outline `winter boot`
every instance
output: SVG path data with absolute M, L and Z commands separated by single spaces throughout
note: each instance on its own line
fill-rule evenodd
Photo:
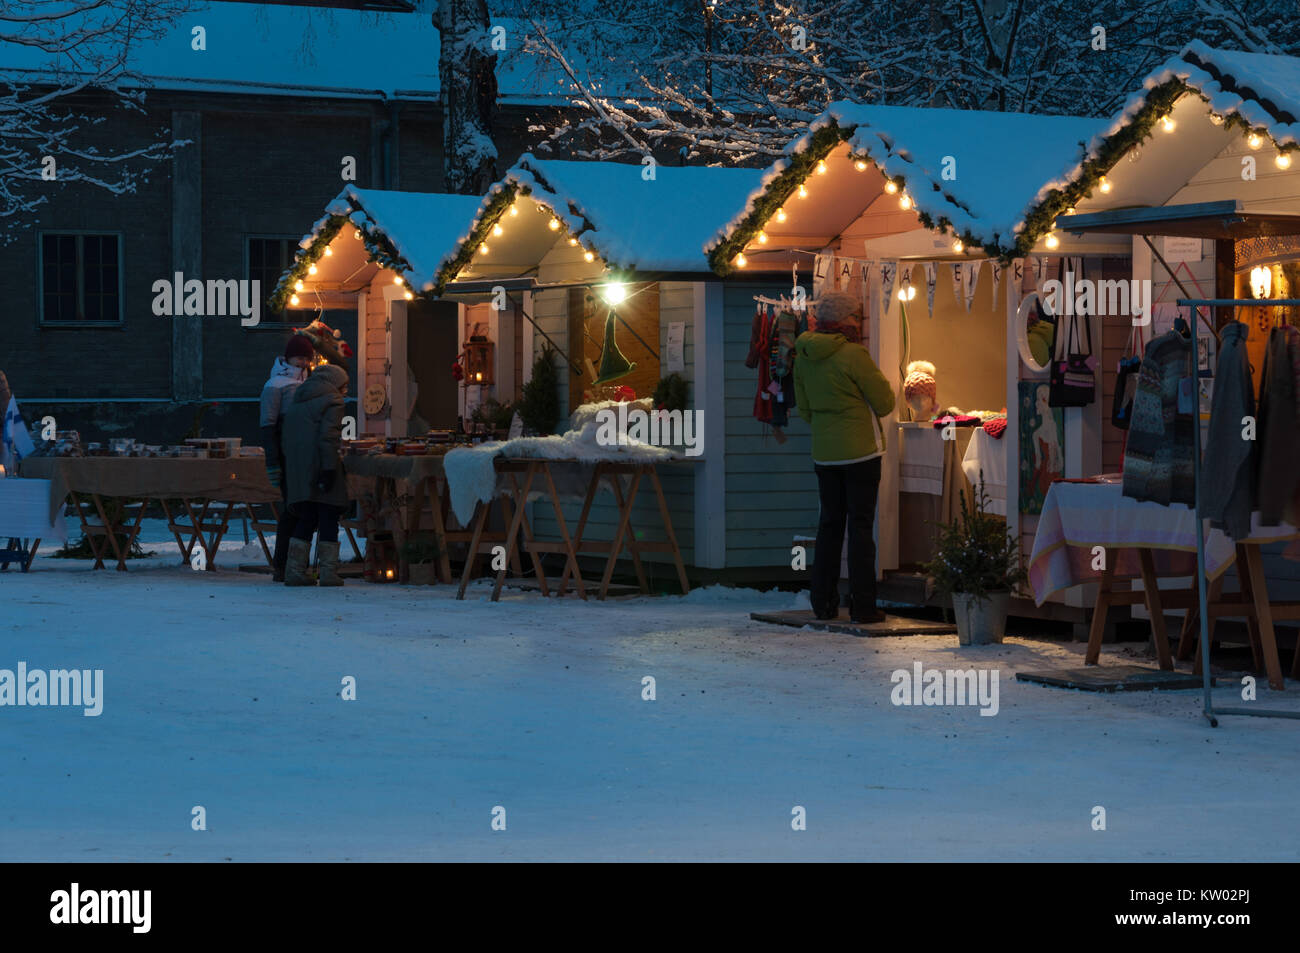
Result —
M 277 537 L 272 559 L 273 574 L 271 579 L 276 583 L 283 583 L 285 579 L 285 571 L 289 539 L 287 536 L 279 535 Z
M 317 541 L 317 552 L 320 586 L 344 586 L 344 581 L 338 573 L 339 567 L 340 545 L 338 541 L 331 542 Z
M 290 541 L 286 563 L 284 584 L 291 587 L 315 585 L 308 573 L 308 564 L 310 553 L 310 542 L 294 538 Z

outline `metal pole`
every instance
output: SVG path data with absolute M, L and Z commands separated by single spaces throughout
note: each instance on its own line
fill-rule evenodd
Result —
M 1213 709 L 1210 668 L 1210 647 L 1208 617 L 1208 601 L 1205 564 L 1204 526 L 1201 515 L 1202 464 L 1198 340 L 1199 321 L 1195 315 L 1190 323 L 1193 405 L 1194 463 L 1194 515 L 1197 545 L 1196 571 L 1198 598 L 1203 689 L 1203 714 L 1214 728 L 1218 725 Z
M 1218 727 L 1218 714 L 1300 719 L 1300 712 L 1271 709 L 1246 709 L 1237 707 L 1213 708 L 1210 686 L 1209 634 L 1206 583 L 1204 567 L 1204 528 L 1200 517 L 1201 463 L 1199 396 L 1199 386 L 1196 386 L 1196 405 L 1194 439 L 1195 453 L 1194 481 L 1196 507 L 1198 603 L 1200 611 L 1200 639 L 1203 674 L 1204 709 L 1203 713 L 1213 727 Z M 1300 304 L 1298 299 L 1178 299 L 1176 303 L 1181 307 L 1230 307 L 1234 309 L 1249 306 L 1288 306 Z M 1196 329 L 1199 322 L 1192 321 L 1192 343 L 1193 365 L 1197 371 L 1192 379 L 1199 382 L 1199 364 Z

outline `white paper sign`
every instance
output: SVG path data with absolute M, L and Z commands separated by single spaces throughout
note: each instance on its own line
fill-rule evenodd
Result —
M 685 371 L 684 356 L 684 322 L 672 322 L 668 325 L 665 360 L 665 366 L 668 373 Z
M 1202 260 L 1202 240 L 1197 237 L 1165 236 L 1163 249 L 1164 257 L 1169 261 L 1181 261 L 1188 262 Z

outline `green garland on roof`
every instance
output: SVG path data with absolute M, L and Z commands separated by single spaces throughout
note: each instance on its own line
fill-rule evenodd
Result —
M 1100 181 L 1127 153 L 1152 135 L 1157 123 L 1183 94 L 1193 93 L 1203 100 L 1207 98 L 1176 77 L 1152 89 L 1133 119 L 1104 142 L 1096 155 L 1083 161 L 1080 175 L 1063 189 L 1054 189 L 1026 215 L 1023 229 L 1015 236 L 994 236 L 992 242 L 963 229 L 957 236 L 967 248 L 982 248 L 1005 264 L 1028 255 L 1040 239 L 1054 230 L 1056 218 L 1090 194 Z M 754 203 L 754 209 L 729 236 L 709 253 L 710 265 L 722 277 L 734 271 L 733 259 L 751 242 L 768 221 L 840 141 L 847 140 L 853 132 L 833 124 L 816 131 L 807 150 L 791 158 L 789 167 L 783 171 Z M 951 219 L 918 210 L 918 218 L 924 227 L 938 231 L 953 232 Z M 1223 117 L 1225 125 L 1236 126 L 1250 133 L 1259 131 L 1235 113 Z M 908 187 L 903 177 L 890 177 L 901 191 Z
M 1151 136 L 1158 121 L 1170 111 L 1177 99 L 1187 92 L 1196 92 L 1176 77 L 1156 87 L 1148 93 L 1142 106 L 1129 123 L 1105 140 L 1095 156 L 1084 161 L 1080 175 L 1063 189 L 1054 189 L 1026 216 L 1023 228 L 1012 244 L 1002 246 L 998 257 L 1005 263 L 1028 254 L 1039 239 L 1054 230 L 1056 218 L 1091 194 L 1103 176 L 1110 172 L 1123 156 Z
M 528 195 L 530 191 L 529 187 L 506 183 L 491 199 L 481 215 L 478 223 L 469 236 L 460 246 L 455 255 L 450 261 L 444 263 L 437 273 L 432 294 L 435 298 L 442 294 L 447 284 L 451 281 L 470 263 L 480 244 L 486 241 L 493 227 L 502 216 L 506 214 L 518 194 Z
M 780 173 L 755 200 L 753 209 L 729 235 L 709 252 L 709 263 L 716 275 L 725 276 L 735 271 L 734 259 L 757 234 L 815 170 L 818 163 L 851 134 L 852 129 L 843 129 L 833 123 L 814 132 L 807 148 L 789 158 L 787 168 Z
M 325 250 L 344 227 L 358 228 L 349 215 L 331 215 L 307 249 L 299 252 L 291 269 L 282 275 L 269 299 L 269 303 L 274 313 L 282 312 L 295 292 L 294 285 L 299 279 L 307 283 L 312 280 L 309 271 L 309 267 L 325 255 Z M 359 229 L 368 254 L 368 260 L 403 275 L 409 273 L 410 267 L 387 238 L 381 234 L 376 236 L 363 229 Z

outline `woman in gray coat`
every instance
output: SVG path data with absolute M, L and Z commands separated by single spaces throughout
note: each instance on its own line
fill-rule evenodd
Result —
M 282 441 L 285 464 L 286 498 L 297 519 L 287 558 L 285 584 L 289 586 L 312 585 L 307 569 L 312 535 L 318 533 L 319 584 L 323 586 L 343 585 L 339 574 L 339 518 L 347 504 L 346 485 L 340 474 L 340 449 L 344 399 L 348 385 L 348 374 L 336 364 L 324 364 L 315 369 L 307 380 L 298 387 L 284 415 Z

